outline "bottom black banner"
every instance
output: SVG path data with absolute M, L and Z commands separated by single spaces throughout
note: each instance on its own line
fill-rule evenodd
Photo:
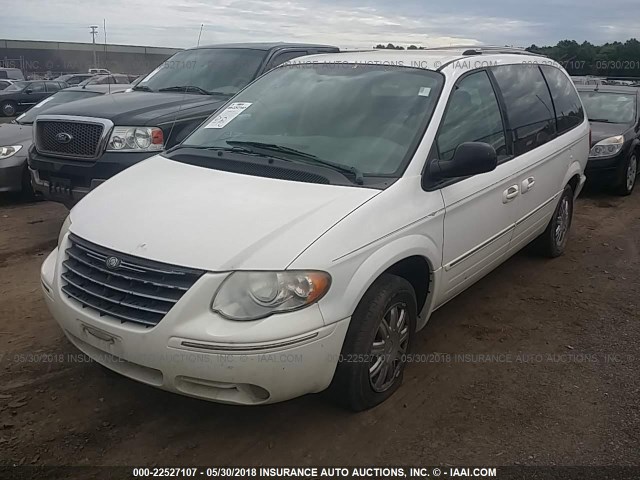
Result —
M 372 480 L 405 479 L 428 479 L 432 480 L 453 479 L 542 480 L 550 479 L 567 480 L 640 480 L 640 467 L 605 466 L 551 467 L 529 466 L 471 466 L 463 467 L 441 466 L 401 466 L 297 467 L 283 466 L 217 467 L 196 466 L 190 467 L 177 466 L 157 467 L 86 466 L 68 467 L 38 466 L 0 466 L 0 480 L 127 480 L 161 478 L 182 479 L 206 478 L 231 479 L 254 479 L 258 480 L 271 479 L 368 479 Z

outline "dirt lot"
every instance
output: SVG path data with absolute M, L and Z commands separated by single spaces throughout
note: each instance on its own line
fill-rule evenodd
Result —
M 567 255 L 556 260 L 544 260 L 523 252 L 435 314 L 416 342 L 415 353 L 450 353 L 450 358 L 434 356 L 409 366 L 403 388 L 383 406 L 361 414 L 350 414 L 335 407 L 319 394 L 272 406 L 247 408 L 218 405 L 171 394 L 124 379 L 77 354 L 47 312 L 39 287 L 39 266 L 55 243 L 66 209 L 51 203 L 18 204 L 11 198 L 0 199 L 0 464 L 140 465 L 194 464 L 261 465 L 365 465 L 369 464 L 492 465 L 640 465 L 640 313 L 639 309 L 640 189 L 630 198 L 622 199 L 593 191 L 579 200 Z

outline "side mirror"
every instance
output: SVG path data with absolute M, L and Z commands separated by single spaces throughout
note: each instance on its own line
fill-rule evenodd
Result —
M 33 91 L 31 88 L 27 88 L 25 91 L 26 94 L 30 94 L 34 92 Z
M 452 159 L 448 161 L 436 160 L 431 162 L 429 170 L 432 175 L 438 178 L 451 178 L 475 175 L 492 171 L 497 167 L 497 154 L 494 147 L 486 143 L 478 142 L 466 142 L 458 146 L 455 151 Z

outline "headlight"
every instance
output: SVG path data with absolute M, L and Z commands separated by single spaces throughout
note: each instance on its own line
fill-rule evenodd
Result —
M 21 145 L 14 145 L 12 146 L 0 146 L 0 160 L 2 160 L 10 157 L 14 155 L 22 149 L 24 147 Z
M 617 154 L 621 149 L 624 143 L 624 137 L 620 135 L 621 136 L 616 136 L 605 139 L 599 142 L 595 145 L 592 148 L 589 155 L 590 158 L 605 157 L 611 156 Z
M 71 219 L 70 215 L 68 215 L 63 223 L 63 224 L 60 231 L 58 239 L 58 247 L 59 247 L 64 237 L 68 232 L 70 228 L 71 224 Z
M 160 151 L 163 147 L 163 133 L 161 129 L 157 127 L 127 127 L 115 126 L 107 144 L 107 151 L 118 151 L 122 152 L 143 151 Z
M 331 285 L 331 278 L 328 273 L 317 271 L 282 271 L 280 272 L 234 272 L 224 281 L 214 298 L 212 307 L 214 311 L 231 320 L 246 321 L 255 320 L 275 314 L 301 309 L 318 301 L 325 295 Z

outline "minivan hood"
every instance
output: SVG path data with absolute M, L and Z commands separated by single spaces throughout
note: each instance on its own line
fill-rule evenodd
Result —
M 156 155 L 120 173 L 94 190 L 71 210 L 71 232 L 93 243 L 124 253 L 170 264 L 214 271 L 227 271 L 239 269 L 283 270 L 303 251 L 327 230 L 380 191 L 373 189 L 304 183 L 224 172 L 181 163 Z
M 592 146 L 601 141 L 605 139 L 610 137 L 624 134 L 630 129 L 631 125 L 625 124 L 615 124 L 600 122 L 590 122 L 591 129 L 592 133 Z
M 109 119 L 116 125 L 128 126 L 147 125 L 159 125 L 165 122 L 192 116 L 208 116 L 227 100 L 227 97 L 211 95 L 188 94 L 171 92 L 158 93 L 133 91 L 121 93 L 114 95 L 105 95 L 54 107 L 47 111 L 47 115 L 65 115 L 95 117 Z
M 0 123 L 0 146 L 6 146 L 20 144 L 24 144 L 25 141 L 31 142 L 32 136 L 32 129 L 31 125 L 5 124 Z

